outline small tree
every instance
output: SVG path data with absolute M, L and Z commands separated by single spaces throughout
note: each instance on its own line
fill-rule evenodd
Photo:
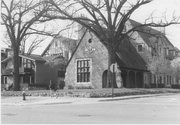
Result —
M 47 13 L 49 6 L 42 0 L 16 0 L 6 1 L 2 0 L 1 6 L 2 8 L 1 18 L 2 20 L 2 25 L 4 25 L 6 29 L 7 33 L 11 43 L 11 45 L 13 52 L 13 74 L 14 90 L 20 90 L 19 77 L 19 52 L 22 42 L 28 35 L 35 34 L 47 34 L 42 31 L 36 30 L 37 26 L 39 23 L 39 21 L 45 13 Z
M 99 38 L 100 42 L 107 48 L 109 57 L 108 60 L 108 79 L 112 84 L 114 80 L 115 81 L 109 69 L 111 64 L 116 62 L 116 54 L 115 54 L 122 42 L 125 38 L 129 37 L 129 34 L 135 31 L 137 31 L 138 28 L 146 26 L 159 27 L 163 27 L 179 23 L 179 22 L 178 18 L 173 17 L 171 21 L 167 21 L 165 17 L 161 19 L 155 23 L 152 18 L 148 18 L 145 22 L 144 24 L 140 24 L 137 26 L 127 30 L 128 31 L 124 31 L 125 26 L 131 16 L 138 8 L 151 2 L 153 0 L 138 0 L 134 3 L 130 2 L 127 0 L 72 0 L 47 0 L 48 3 L 53 6 L 51 9 L 51 13 L 48 13 L 43 16 L 45 17 L 43 21 L 51 20 L 53 19 L 70 20 L 74 22 L 76 22 L 80 24 L 91 32 L 96 35 L 97 38 Z M 85 15 L 87 16 L 82 16 Z

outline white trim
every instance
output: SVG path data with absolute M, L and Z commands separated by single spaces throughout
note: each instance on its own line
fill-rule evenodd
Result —
M 22 55 L 18 55 L 21 57 L 27 59 L 34 61 L 36 61 L 36 60 Z

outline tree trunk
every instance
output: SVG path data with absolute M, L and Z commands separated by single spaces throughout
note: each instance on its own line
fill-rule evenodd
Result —
M 115 77 L 115 73 L 112 73 L 110 70 L 110 66 L 114 63 L 116 63 L 116 54 L 114 49 L 110 47 L 108 47 L 108 66 L 107 81 L 108 81 L 107 88 L 112 87 L 113 84 L 113 87 L 117 87 Z
M 14 47 L 13 50 L 13 83 L 14 83 L 13 87 L 14 85 L 13 90 L 15 91 L 19 91 L 20 89 L 20 85 L 19 70 L 19 48 Z

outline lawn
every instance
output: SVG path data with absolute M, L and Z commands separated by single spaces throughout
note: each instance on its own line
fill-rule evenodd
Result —
M 111 97 L 112 95 L 112 89 L 110 88 L 106 89 L 79 89 L 63 90 L 51 91 L 50 93 L 50 90 L 30 90 L 26 91 L 26 95 L 29 96 L 55 96 L 55 94 L 59 96 L 63 96 L 80 97 L 90 97 L 94 98 L 103 97 Z M 164 88 L 129 88 L 116 88 L 115 87 L 113 96 L 125 96 L 134 95 L 147 94 L 151 94 L 168 93 L 180 93 L 180 89 Z M 22 91 L 1 91 L 1 96 L 22 96 Z

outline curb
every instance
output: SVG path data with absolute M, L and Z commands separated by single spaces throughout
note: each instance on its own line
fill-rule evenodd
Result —
M 162 93 L 160 94 L 154 94 L 142 95 L 128 96 L 119 97 L 115 97 L 110 99 L 103 99 L 98 101 L 101 102 L 108 101 L 112 101 L 125 100 L 131 99 L 144 98 L 151 97 L 162 96 L 167 95 L 165 96 L 170 95 L 176 94 L 174 93 L 168 93 L 164 94 L 166 93 Z
M 60 99 L 61 100 L 55 100 L 55 102 L 53 98 L 53 100 L 46 99 L 48 100 L 44 100 L 37 102 L 22 102 L 24 101 L 18 102 L 6 103 L 2 103 L 2 102 L 1 100 L 1 105 L 4 106 L 19 106 L 34 105 L 46 105 L 61 104 L 71 104 L 79 102 L 78 100 L 74 101 L 75 100 L 64 100 L 64 101 Z M 153 97 L 160 96 L 164 96 L 176 94 L 178 93 L 162 93 L 160 94 L 154 94 L 138 95 L 124 96 L 120 97 L 106 98 L 107 99 L 103 98 L 97 98 L 95 99 L 94 97 L 94 100 L 89 102 L 87 100 L 87 103 L 94 102 L 102 102 L 111 101 L 126 100 L 131 99 L 144 98 Z M 90 100 L 92 98 L 85 98 L 85 99 L 89 100 L 88 99 Z
M 74 102 L 66 101 L 68 102 L 41 102 L 27 103 L 1 103 L 1 106 L 21 106 L 34 105 L 47 105 L 60 104 L 70 104 Z

